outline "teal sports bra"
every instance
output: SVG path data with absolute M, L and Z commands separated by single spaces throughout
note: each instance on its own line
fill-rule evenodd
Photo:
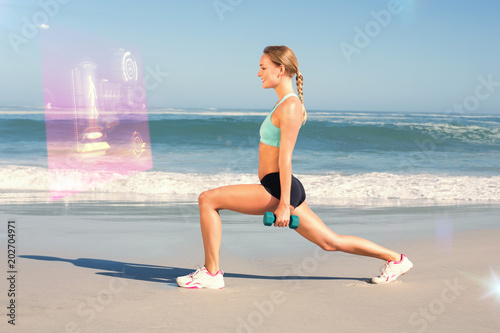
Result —
M 273 108 L 263 122 L 260 128 L 260 142 L 272 146 L 280 148 L 281 130 L 272 123 L 271 119 L 272 115 L 278 106 L 288 98 L 292 96 L 296 96 L 296 93 L 290 93 L 283 97 Z

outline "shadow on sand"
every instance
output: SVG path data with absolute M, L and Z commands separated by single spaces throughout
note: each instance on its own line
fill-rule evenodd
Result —
M 51 261 L 67 262 L 79 267 L 101 270 L 105 272 L 97 272 L 96 274 L 113 277 L 171 284 L 176 285 L 176 277 L 189 274 L 193 272 L 194 268 L 186 268 L 163 266 L 141 264 L 99 259 L 88 258 L 68 259 L 56 257 L 33 255 L 20 255 L 21 258 L 36 260 Z M 288 275 L 279 276 L 267 275 L 242 274 L 236 273 L 224 272 L 224 277 L 231 278 L 259 279 L 272 280 L 351 280 L 369 282 L 368 278 L 336 277 Z

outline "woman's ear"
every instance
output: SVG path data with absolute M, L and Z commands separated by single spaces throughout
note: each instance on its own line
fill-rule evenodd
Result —
M 284 65 L 280 65 L 279 68 L 279 72 L 280 76 L 285 74 L 286 70 Z

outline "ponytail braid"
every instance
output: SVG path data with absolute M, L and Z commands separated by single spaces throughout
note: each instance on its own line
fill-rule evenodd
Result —
M 268 46 L 263 50 L 264 54 L 268 56 L 273 63 L 277 66 L 284 65 L 286 73 L 291 79 L 296 74 L 296 82 L 298 94 L 302 105 L 303 111 L 303 124 L 305 124 L 307 118 L 307 114 L 303 102 L 303 77 L 298 68 L 299 68 L 298 62 L 296 57 L 292 50 L 286 46 L 282 45 L 276 46 Z
M 304 125 L 307 119 L 307 115 L 306 110 L 303 104 L 303 77 L 299 70 L 297 68 L 296 77 L 296 82 L 298 94 L 300 96 L 298 96 L 302 104 L 303 112 L 303 123 Z

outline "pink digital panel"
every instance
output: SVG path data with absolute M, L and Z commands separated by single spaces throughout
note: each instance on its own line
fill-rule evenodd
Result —
M 94 190 L 109 182 L 152 168 L 152 156 L 149 129 L 146 95 L 143 77 L 141 49 L 126 44 L 86 33 L 62 29 L 56 30 L 51 27 L 41 33 L 41 47 L 44 93 L 48 162 L 50 178 L 51 199 L 55 200 L 80 191 Z

